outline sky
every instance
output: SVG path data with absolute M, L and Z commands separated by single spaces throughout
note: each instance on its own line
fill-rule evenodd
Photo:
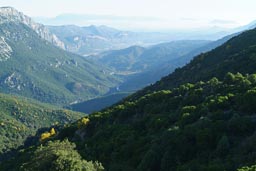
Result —
M 27 15 L 35 18 L 35 19 L 45 23 L 66 24 L 88 25 L 92 24 L 99 25 L 107 25 L 119 27 L 141 28 L 170 29 L 182 29 L 218 27 L 227 28 L 235 27 L 246 24 L 256 19 L 256 12 L 255 8 L 256 4 L 256 0 L 0 0 L 0 6 L 11 6 Z M 67 16 L 62 14 L 76 14 L 76 17 L 84 17 L 86 21 L 81 22 L 77 19 L 64 21 Z

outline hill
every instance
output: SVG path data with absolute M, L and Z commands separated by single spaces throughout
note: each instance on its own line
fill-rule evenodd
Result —
M 112 71 L 104 67 L 85 60 L 83 57 L 69 53 L 53 45 L 44 39 L 35 31 L 20 19 L 24 17 L 23 15 L 13 9 L 11 9 L 7 17 L 0 12 L 0 65 L 0 88 L 1 92 L 16 94 L 36 99 L 45 102 L 63 105 L 64 104 L 68 104 L 74 101 L 85 100 L 108 92 L 110 88 L 115 86 L 119 82 L 117 78 L 111 74 Z M 15 15 L 11 12 L 14 11 Z
M 138 93 L 130 97 L 116 105 L 103 111 L 95 113 L 90 116 L 90 123 L 84 128 L 76 128 L 85 134 L 77 138 L 75 142 L 81 145 L 79 149 L 80 153 L 85 157 L 99 160 L 107 170 L 193 170 L 197 171 L 204 170 L 236 170 L 244 165 L 250 165 L 255 164 L 255 148 L 253 148 L 255 137 L 254 101 L 256 97 L 254 93 L 255 87 L 255 62 L 254 57 L 256 40 L 254 38 L 256 34 L 255 29 L 243 33 L 233 38 L 221 46 L 209 52 L 199 55 L 187 65 L 164 78 L 157 83 L 143 90 L 144 94 Z M 74 134 L 69 133 L 68 137 L 74 137 Z M 86 144 L 86 148 L 82 147 Z M 233 74 L 229 72 L 238 73 Z
M 179 41 L 167 43 L 162 44 L 154 46 L 142 55 L 147 57 L 149 54 L 149 59 L 154 61 L 152 66 L 140 73 L 136 73 L 127 78 L 124 82 L 119 85 L 119 90 L 125 90 L 123 91 L 132 90 L 138 90 L 158 81 L 161 78 L 173 72 L 176 68 L 182 67 L 190 62 L 195 56 L 213 49 L 221 45 L 231 38 L 237 34 L 233 34 L 225 37 L 216 41 L 209 42 L 203 41 Z M 146 63 L 151 60 L 147 59 Z M 162 49 L 166 49 L 165 51 Z
M 84 158 L 90 158 L 94 160 L 99 160 L 107 170 L 192 170 L 196 171 L 211 170 L 235 170 L 241 166 L 254 164 L 256 156 L 252 155 L 256 149 L 253 147 L 256 129 L 255 124 L 254 106 L 255 94 L 255 75 L 244 76 L 240 74 L 233 74 L 229 73 L 223 81 L 213 78 L 206 82 L 198 82 L 194 84 L 185 84 L 173 89 L 167 90 L 163 90 L 153 93 L 146 94 L 135 101 L 125 101 L 113 107 L 97 113 L 90 115 L 90 123 L 84 128 L 76 128 L 80 133 L 74 142 L 79 145 L 78 150 Z M 69 133 L 70 139 L 74 138 L 75 133 Z M 63 131 L 67 133 L 68 129 Z
M 243 74 L 250 74 L 254 73 L 254 67 L 255 63 L 254 58 L 255 44 L 254 35 L 256 34 L 256 30 L 254 29 L 242 33 L 232 38 L 222 45 L 208 52 L 201 54 L 193 59 L 189 64 L 184 67 L 176 69 L 173 73 L 165 77 L 159 81 L 155 84 L 146 88 L 138 93 L 139 95 L 140 93 L 144 94 L 148 91 L 155 91 L 163 89 L 169 89 L 188 82 L 194 83 L 195 82 L 208 80 L 213 77 L 217 77 L 219 79 L 223 79 L 225 74 L 228 72 L 232 72 L 234 73 L 239 72 Z
M 234 171 L 249 170 L 241 166 L 254 165 L 256 159 L 255 138 L 255 123 L 256 81 L 254 57 L 256 40 L 255 41 L 256 30 L 250 30 L 233 38 L 223 45 L 207 53 L 198 56 L 187 65 L 143 91 L 146 94 L 139 93 L 130 97 L 107 109 L 97 112 L 70 125 L 62 130 L 58 135 L 57 139 L 61 140 L 67 138 L 77 144 L 77 150 L 85 160 L 100 161 L 106 170 L 145 170 L 202 171 L 216 171 L 225 170 Z M 20 168 L 24 162 L 22 157 L 12 161 L 10 165 Z M 26 156 L 29 161 L 33 161 L 27 153 L 21 152 L 20 156 Z
M 87 58 L 91 59 L 104 64 L 114 69 L 118 72 L 142 72 L 146 70 L 150 70 L 153 67 L 163 63 L 172 59 L 176 59 L 187 54 L 193 50 L 201 47 L 211 42 L 210 41 L 192 40 L 184 40 L 182 41 L 177 41 L 166 43 L 159 44 L 148 48 L 145 48 L 137 46 L 133 46 L 125 49 L 110 51 L 108 51 L 99 55 L 88 57 Z
M 6 156 L 2 156 L 2 155 L 12 149 L 15 149 L 25 143 L 25 141 L 28 146 L 31 143 L 29 138 L 35 135 L 38 130 L 42 129 L 40 132 L 46 128 L 48 131 L 48 127 L 62 125 L 67 124 L 76 120 L 84 116 L 84 114 L 70 111 L 61 109 L 53 106 L 37 102 L 33 100 L 4 94 L 0 94 L 0 155 L 0 161 Z
M 82 102 L 72 105 L 68 107 L 74 110 L 82 112 L 89 113 L 101 110 L 105 107 L 109 107 L 118 101 L 129 95 L 127 92 L 134 92 L 148 85 L 153 83 L 158 80 L 162 77 L 167 75 L 173 71 L 178 67 L 185 65 L 192 58 L 194 54 L 198 54 L 202 51 L 212 47 L 213 49 L 217 43 L 213 44 L 214 43 L 210 41 L 190 40 L 185 40 L 183 41 L 177 41 L 155 45 L 151 47 L 147 48 L 142 47 L 138 46 L 134 46 L 124 49 L 104 52 L 98 55 L 88 56 L 86 58 L 106 66 L 112 69 L 115 74 L 122 78 L 122 81 L 115 87 L 111 89 L 105 96 Z
M 192 41 L 177 41 L 156 45 L 149 48 L 144 48 L 137 46 L 135 46 L 121 50 L 109 51 L 96 56 L 88 56 L 89 59 L 94 60 L 103 64 L 107 65 L 116 71 L 119 71 L 119 74 L 123 72 L 123 82 L 118 85 L 118 87 L 112 89 L 108 94 L 125 91 L 135 91 L 140 89 L 157 81 L 162 77 L 167 75 L 173 72 L 176 68 L 184 66 L 186 64 L 195 57 L 195 56 L 213 49 L 221 45 L 233 37 L 240 33 L 236 33 L 231 35 L 230 35 L 216 41 L 209 42 L 207 41 L 200 41 L 196 40 Z M 101 104 L 107 99 L 104 97 L 92 100 L 94 105 L 93 110 L 98 111 L 102 109 L 102 106 L 107 107 L 112 105 L 117 102 L 116 100 L 112 101 L 111 98 L 108 102 L 108 106 L 105 105 L 106 103 Z M 91 111 L 91 103 L 87 103 L 87 101 L 70 106 L 75 110 L 87 113 Z M 122 100 L 123 96 L 119 97 L 120 96 L 112 95 L 117 99 Z
M 81 127 L 82 120 L 79 121 L 63 129 L 58 135 L 58 139 L 68 138 L 77 144 L 77 149 L 84 160 L 100 161 L 107 170 L 176 170 L 183 171 L 188 170 L 197 171 L 214 170 L 212 171 L 227 170 L 234 171 L 243 166 L 254 164 L 256 158 L 254 145 L 256 128 L 254 111 L 256 78 L 256 74 L 244 76 L 240 74 L 234 74 L 228 73 L 223 81 L 213 78 L 206 82 L 199 82 L 195 84 L 185 84 L 170 90 L 164 90 L 148 94 L 135 101 L 125 101 L 113 107 L 97 113 L 92 114 Z M 33 168 L 37 162 L 40 167 L 45 167 L 44 163 L 40 160 L 33 158 L 40 151 L 36 150 L 29 153 L 25 151 L 20 153 L 19 157 L 9 163 L 4 163 L 0 168 L 12 170 L 16 170 L 22 166 L 28 165 Z M 45 155 L 50 154 L 45 151 Z M 49 164 L 52 161 L 47 160 Z
M 98 55 L 89 56 L 85 58 L 98 62 L 113 69 L 117 75 L 123 76 L 123 83 L 119 85 L 119 91 L 135 91 L 147 85 L 148 84 L 153 83 L 157 80 L 171 72 L 170 68 L 174 69 L 179 66 L 183 64 L 183 65 L 191 59 L 187 58 L 182 61 L 179 59 L 195 50 L 207 45 L 211 41 L 191 40 L 184 40 L 182 41 L 175 41 L 167 43 L 164 43 L 145 48 L 138 46 L 134 46 L 124 49 L 104 52 Z M 145 83 L 131 80 L 135 77 L 139 77 L 138 80 L 143 80 Z M 171 66 L 167 69 L 162 67 L 168 62 Z M 158 75 L 148 74 L 154 71 L 158 70 Z M 136 86 L 129 87 L 128 84 L 134 84 L 135 82 Z M 164 70 L 160 72 L 160 68 Z

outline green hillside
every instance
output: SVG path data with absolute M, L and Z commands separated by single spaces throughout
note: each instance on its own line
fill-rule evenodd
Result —
M 67 110 L 60 109 L 52 106 L 40 103 L 32 100 L 14 96 L 2 94 L 0 94 L 0 154 L 7 152 L 11 149 L 14 149 L 22 145 L 30 136 L 34 136 L 39 129 L 46 128 L 53 126 L 63 125 L 74 121 L 84 116 L 84 114 L 71 111 Z M 2 160 L 2 155 L 0 155 L 0 160 Z M 30 143 L 28 140 L 26 143 Z
M 256 75 L 245 75 L 228 73 L 223 81 L 213 78 L 206 82 L 198 82 L 195 84 L 185 84 L 170 90 L 164 90 L 148 94 L 135 101 L 126 101 L 104 111 L 90 115 L 89 120 L 84 122 L 81 120 L 63 129 L 58 135 L 58 139 L 68 138 L 77 144 L 77 149 L 83 159 L 97 161 L 101 162 L 106 170 L 174 170 L 184 171 L 188 170 L 195 171 L 214 171 L 227 170 L 234 171 L 243 166 L 254 164 L 256 159 L 254 143 L 255 139 L 255 119 Z M 30 153 L 36 154 L 36 150 L 29 153 L 23 151 L 20 158 L 16 158 L 10 163 L 6 163 L 0 167 L 11 169 L 14 165 L 16 170 L 29 162 L 31 167 L 35 165 L 31 161 L 38 162 L 43 166 L 42 162 L 30 157 Z
M 199 82 L 195 84 L 186 84 L 170 90 L 164 90 L 148 94 L 135 101 L 126 101 L 114 107 L 90 116 L 90 121 L 87 127 L 74 129 L 80 131 L 80 137 L 76 137 L 76 142 L 78 146 L 78 150 L 82 156 L 86 158 L 100 161 L 107 170 L 176 170 L 183 171 L 190 170 L 199 171 L 212 170 L 216 171 L 225 170 L 235 170 L 244 165 L 250 165 L 254 163 L 256 158 L 254 145 L 256 128 L 255 125 L 255 97 L 256 75 L 252 75 L 244 76 L 240 74 L 235 74 L 228 73 L 223 81 L 213 78 L 206 82 Z M 70 135 L 70 139 L 76 135 L 67 129 L 63 132 Z
M 255 140 L 256 142 L 256 122 L 255 116 L 256 90 L 256 75 L 254 55 L 256 47 L 256 29 L 241 34 L 214 50 L 196 57 L 192 62 L 152 86 L 145 89 L 141 92 L 131 96 L 109 108 L 86 117 L 66 127 L 58 133 L 57 140 L 63 140 L 67 138 L 77 145 L 76 149 L 85 161 L 99 161 L 106 170 L 117 171 L 143 170 L 200 171 L 236 171 L 255 170 L 256 156 Z M 32 157 L 37 153 L 36 146 L 29 152 L 21 151 L 19 156 L 12 160 L 1 165 L 1 169 L 18 170 L 29 163 L 33 166 L 32 162 L 38 162 L 39 166 L 43 166 L 43 162 Z M 47 161 L 47 163 L 53 164 L 54 162 Z
M 85 100 L 108 92 L 110 88 L 116 85 L 118 81 L 114 76 L 110 75 L 110 70 L 102 66 L 100 66 L 86 60 L 82 57 L 67 52 L 56 47 L 40 38 L 33 30 L 21 23 L 9 22 L 0 23 L 0 46 L 3 49 L 0 54 L 0 91 L 6 93 L 11 93 L 33 98 L 45 102 L 57 104 L 67 104 L 79 100 Z
M 97 62 L 107 66 L 114 70 L 115 74 L 119 75 L 123 77 L 123 81 L 119 86 L 119 91 L 136 91 L 158 80 L 162 77 L 167 75 L 172 72 L 176 68 L 182 66 L 189 62 L 194 55 L 194 50 L 201 49 L 196 54 L 204 51 L 204 46 L 208 45 L 212 41 L 192 40 L 184 40 L 182 41 L 176 41 L 165 43 L 160 44 L 145 48 L 138 46 L 134 46 L 124 49 L 119 50 L 115 50 L 104 52 L 98 55 L 91 56 L 87 56 L 86 58 Z M 189 54 L 193 51 L 193 55 Z
M 99 62 L 99 61 L 120 72 L 126 74 L 124 77 L 124 81 L 116 88 L 111 89 L 109 93 L 118 92 L 118 95 L 109 96 L 95 99 L 87 101 L 72 105 L 71 106 L 72 109 L 78 111 L 87 113 L 91 113 L 93 111 L 98 111 L 104 108 L 112 105 L 118 101 L 116 99 L 122 100 L 122 97 L 118 98 L 119 93 L 123 91 L 136 91 L 157 81 L 162 77 L 171 73 L 177 68 L 183 66 L 189 62 L 195 56 L 201 53 L 208 51 L 217 47 L 221 45 L 231 38 L 238 34 L 233 34 L 212 42 L 195 40 L 193 41 L 178 41 L 156 45 L 148 49 L 136 46 L 131 47 L 126 49 L 106 52 L 101 55 L 97 56 L 93 56 L 90 58 Z
M 174 87 L 187 82 L 196 82 L 202 80 L 207 80 L 212 77 L 216 77 L 222 79 L 227 72 L 232 72 L 234 73 L 239 72 L 244 74 L 249 73 L 254 73 L 255 71 L 256 60 L 255 59 L 256 45 L 256 41 L 255 37 L 256 33 L 256 29 L 252 29 L 254 30 L 247 31 L 239 35 L 232 38 L 221 46 L 209 52 L 200 55 L 194 58 L 194 60 L 184 67 L 176 70 L 174 73 L 164 78 L 157 83 L 151 87 L 148 87 L 147 90 L 157 90 L 169 88 Z

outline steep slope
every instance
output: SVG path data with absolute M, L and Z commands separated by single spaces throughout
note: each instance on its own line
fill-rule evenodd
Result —
M 159 44 L 148 48 L 143 48 L 138 46 L 134 46 L 124 49 L 106 52 L 96 56 L 86 57 L 92 59 L 93 59 L 99 62 L 106 64 L 111 67 L 117 71 L 123 71 L 121 72 L 127 71 L 134 72 L 138 71 L 141 72 L 146 70 L 150 70 L 152 66 L 153 67 L 163 63 L 172 59 L 176 59 L 187 54 L 191 51 L 195 49 L 199 48 L 211 42 L 210 41 L 190 40 L 185 40 L 181 41 L 177 41 L 166 43 Z M 120 65 L 118 64 L 120 60 Z
M 254 57 L 256 41 L 255 37 L 256 29 L 254 29 L 242 33 L 232 38 L 221 46 L 217 48 L 206 53 L 201 54 L 193 59 L 189 64 L 182 68 L 176 69 L 175 72 L 166 77 L 165 77 L 154 85 L 146 88 L 138 93 L 144 94 L 149 91 L 152 91 L 172 88 L 184 83 L 191 82 L 201 81 L 207 80 L 213 77 L 216 77 L 222 80 L 226 72 L 239 72 L 244 74 L 249 73 L 254 73 L 254 69 L 255 63 Z
M 239 34 L 237 33 L 225 37 L 216 41 L 185 40 L 181 41 L 177 41 L 156 45 L 146 49 L 144 49 L 137 47 L 131 47 L 126 49 L 114 51 L 110 51 L 94 56 L 88 56 L 87 58 L 106 64 L 116 70 L 116 71 L 128 73 L 124 79 L 124 81 L 118 87 L 118 91 L 135 91 L 153 83 L 160 79 L 160 78 L 169 74 L 173 72 L 176 68 L 181 67 L 190 62 L 195 56 L 213 49 L 221 45 L 230 39 Z M 138 48 L 140 53 L 133 53 L 138 52 Z M 121 59 L 121 66 L 119 63 Z
M 22 23 L 27 26 L 34 30 L 40 37 L 48 41 L 56 46 L 61 48 L 63 49 L 65 48 L 64 43 L 59 40 L 56 35 L 53 34 L 49 32 L 49 30 L 43 25 L 35 22 L 29 17 L 20 12 L 15 9 L 11 7 L 0 7 L 0 24 L 12 21 L 13 22 L 17 22 Z
M 255 101 L 255 75 L 245 76 L 228 74 L 227 79 L 223 83 L 214 78 L 205 83 L 199 82 L 195 84 L 186 84 L 170 91 L 161 91 L 146 95 L 135 101 L 127 101 L 99 113 L 96 113 L 90 116 L 90 122 L 86 129 L 76 128 L 84 133 L 81 139 L 77 139 L 77 144 L 81 145 L 79 149 L 80 153 L 85 157 L 99 160 L 107 170 L 179 170 L 183 171 L 188 170 L 198 171 L 211 170 L 235 170 L 242 165 L 251 164 L 255 162 L 256 157 L 250 154 L 256 151 L 252 144 L 255 140 L 255 117 L 254 112 L 255 108 L 253 104 Z
M 178 41 L 156 45 L 149 48 L 145 48 L 138 46 L 134 46 L 124 49 L 104 52 L 98 55 L 91 56 L 85 57 L 88 59 L 107 66 L 113 69 L 114 73 L 122 77 L 122 82 L 116 87 L 111 89 L 105 96 L 75 104 L 70 106 L 74 110 L 87 113 L 91 113 L 93 111 L 98 111 L 104 108 L 112 105 L 130 94 L 126 92 L 133 92 L 138 90 L 148 85 L 153 83 L 158 80 L 162 77 L 167 75 L 173 71 L 178 67 L 185 65 L 193 56 L 196 52 L 198 54 L 205 49 L 206 50 L 211 47 L 214 48 L 215 44 L 208 45 L 210 41 L 206 41 L 194 40 L 192 41 L 188 40 L 186 41 Z M 120 91 L 122 95 L 120 97 Z
M 82 57 L 67 52 L 56 47 L 44 40 L 33 30 L 22 22 L 16 22 L 16 15 L 7 17 L 15 19 L 8 19 L 0 24 L 0 44 L 1 48 L 0 53 L 0 88 L 1 92 L 17 94 L 34 98 L 41 101 L 58 104 L 67 104 L 77 100 L 84 100 L 106 93 L 111 87 L 115 86 L 118 81 L 107 68 L 95 64 L 86 60 Z
M 144 90 L 145 95 L 137 94 L 132 98 L 128 98 L 109 108 L 91 115 L 87 118 L 78 121 L 63 129 L 57 139 L 69 138 L 77 144 L 77 149 L 83 158 L 101 162 L 106 170 L 139 170 L 206 171 L 216 171 L 225 170 L 234 171 L 243 166 L 255 164 L 256 159 L 255 136 L 256 128 L 255 124 L 256 82 L 256 75 L 246 73 L 256 73 L 254 56 L 256 48 L 256 30 L 251 30 L 236 36 L 223 45 L 207 53 L 197 56 L 192 62 L 150 87 Z M 12 166 L 20 167 L 24 162 L 21 157 L 11 162 Z M 177 73 L 182 71 L 188 75 L 179 75 L 185 78 L 177 81 L 167 78 L 178 78 Z M 194 83 L 181 84 L 189 80 Z M 228 71 L 245 73 L 232 74 Z M 21 156 L 28 156 L 24 152 Z M 243 168 L 238 170 L 247 170 Z
M 204 170 L 235 170 L 244 165 L 250 165 L 255 163 L 256 158 L 253 154 L 256 150 L 253 146 L 255 139 L 255 117 L 254 113 L 255 109 L 255 75 L 250 75 L 232 74 L 227 72 L 256 73 L 254 56 L 256 40 L 255 38 L 256 30 L 252 30 L 241 34 L 233 38 L 223 45 L 207 53 L 198 56 L 192 62 L 160 81 L 156 84 L 144 90 L 145 95 L 137 94 L 112 107 L 101 112 L 95 113 L 90 116 L 90 122 L 86 128 L 78 129 L 83 132 L 85 136 L 81 136 L 77 141 L 78 144 L 82 144 L 79 150 L 82 155 L 96 159 L 103 163 L 104 167 L 108 170 L 191 170 L 199 171 Z M 216 78 L 211 78 L 215 76 L 222 80 L 221 82 Z M 190 84 L 186 82 L 192 82 L 195 84 Z M 74 134 L 69 134 L 72 138 Z M 82 147 L 86 144 L 86 148 Z
M 127 73 L 127 75 L 136 72 L 141 72 L 139 71 L 143 70 L 143 66 L 138 67 L 134 68 L 134 64 L 135 65 L 141 60 L 140 58 L 142 54 L 146 51 L 146 48 L 138 46 L 131 46 L 131 47 L 119 50 L 116 50 L 104 52 L 98 55 L 88 56 L 86 58 L 94 61 L 108 66 L 109 67 L 110 67 L 118 73 L 120 74 L 124 74 Z
M 191 53 L 193 51 L 206 45 L 210 43 L 210 41 L 192 40 L 186 40 L 182 41 L 177 41 L 166 43 L 160 44 L 147 48 L 143 48 L 139 46 L 134 46 L 124 49 L 104 52 L 104 53 L 97 55 L 85 57 L 88 59 L 93 60 L 99 63 L 106 65 L 114 70 L 116 74 L 123 76 L 123 83 L 119 85 L 119 91 L 135 91 L 151 83 L 153 83 L 157 80 L 166 75 L 176 68 L 183 65 L 191 59 L 187 58 L 181 61 L 180 58 Z M 169 62 L 170 68 L 162 68 Z M 157 69 L 157 74 L 152 74 L 156 71 Z
M 177 41 L 166 43 L 159 44 L 148 48 L 144 48 L 139 46 L 134 46 L 124 49 L 104 52 L 104 53 L 94 56 L 85 57 L 91 59 L 106 65 L 120 72 L 142 72 L 146 70 L 149 70 L 156 66 L 172 59 L 176 59 L 189 53 L 190 52 L 207 44 L 211 41 L 191 40 L 185 40 L 183 41 Z
M 44 128 L 48 128 L 46 127 L 61 125 L 69 123 L 81 118 L 83 114 L 61 109 L 48 105 L 37 102 L 30 99 L 27 99 L 4 94 L 0 94 L 0 155 L 0 160 L 4 159 L 5 156 L 2 155 L 3 152 L 7 152 L 11 149 L 14 149 L 22 145 L 26 141 L 27 145 L 30 144 L 29 137 L 35 135 L 38 130 Z
M 124 171 L 133 170 L 143 170 L 202 171 L 209 170 L 216 171 L 225 170 L 234 171 L 242 166 L 255 164 L 256 157 L 254 154 L 256 151 L 254 143 L 256 138 L 255 133 L 256 129 L 255 124 L 255 98 L 256 74 L 244 76 L 240 74 L 235 74 L 227 73 L 225 81 L 219 81 L 215 78 L 205 82 L 199 82 L 195 84 L 184 84 L 177 88 L 150 93 L 141 97 L 135 101 L 126 101 L 104 111 L 90 115 L 85 124 L 81 126 L 81 120 L 63 129 L 58 135 L 58 139 L 68 138 L 77 144 L 77 149 L 84 159 L 96 161 L 97 160 L 102 163 L 104 168 L 111 171 L 120 170 Z M 33 152 L 21 152 L 20 155 L 10 162 L 0 164 L 0 169 L 16 170 L 29 163 L 41 163 L 41 160 L 35 159 L 29 154 L 36 154 L 38 151 Z
M 223 44 L 233 37 L 239 34 L 240 33 L 236 33 L 227 36 L 215 41 L 210 42 L 203 46 L 196 48 L 188 53 L 184 53 L 184 51 L 182 52 L 186 55 L 181 56 L 178 58 L 173 58 L 175 55 L 171 57 L 167 57 L 164 62 L 157 65 L 149 70 L 142 73 L 136 74 L 120 85 L 119 84 L 119 89 L 124 90 L 137 90 L 151 84 L 156 82 L 157 81 L 161 78 L 171 73 L 176 69 L 180 67 L 182 67 L 189 63 L 194 57 L 202 53 L 204 53 L 216 48 L 217 47 Z
M 124 91 L 135 91 L 153 83 L 160 79 L 160 78 L 173 72 L 176 68 L 181 67 L 188 63 L 195 56 L 213 49 L 221 45 L 239 33 L 235 33 L 218 40 L 207 43 L 203 41 L 179 41 L 157 45 L 156 45 L 151 48 L 147 49 L 136 46 L 121 50 L 114 51 L 110 51 L 100 54 L 104 56 L 97 56 L 100 59 L 93 59 L 98 61 L 100 61 L 117 70 L 124 70 L 127 75 L 122 83 L 116 88 L 111 90 L 109 93 Z M 83 102 L 73 105 L 70 107 L 78 111 L 87 113 L 92 111 L 91 108 L 91 102 L 93 102 L 93 111 L 98 111 L 102 109 L 102 106 L 106 107 L 104 102 L 106 98 L 104 97 Z M 131 72 L 128 67 L 133 65 L 138 66 L 138 63 L 144 65 L 150 66 L 146 64 L 151 61 L 148 59 L 152 59 L 151 65 L 150 69 L 144 69 L 143 73 L 135 70 Z M 111 106 L 118 101 L 109 100 L 108 106 Z M 123 100 L 123 96 L 119 96 L 113 95 L 115 99 Z M 117 63 L 124 60 L 123 65 L 118 65 Z M 140 56 L 136 56 L 133 54 L 140 54 Z M 96 56 L 92 56 L 87 58 L 93 58 Z M 112 62 L 117 61 L 119 62 Z

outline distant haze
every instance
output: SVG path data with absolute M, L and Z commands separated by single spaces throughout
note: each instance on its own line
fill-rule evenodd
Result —
M 185 0 L 122 0 L 71 0 L 1 0 L 0 6 L 11 6 L 19 10 L 32 17 L 37 21 L 45 24 L 58 25 L 68 24 L 85 25 L 107 25 L 118 28 L 155 30 L 174 29 L 181 29 L 210 28 L 214 27 L 221 28 L 231 28 L 243 25 L 255 20 L 256 12 L 254 8 L 256 4 L 256 0 L 245 0 L 241 1 L 227 0 L 195 0 L 191 1 Z

